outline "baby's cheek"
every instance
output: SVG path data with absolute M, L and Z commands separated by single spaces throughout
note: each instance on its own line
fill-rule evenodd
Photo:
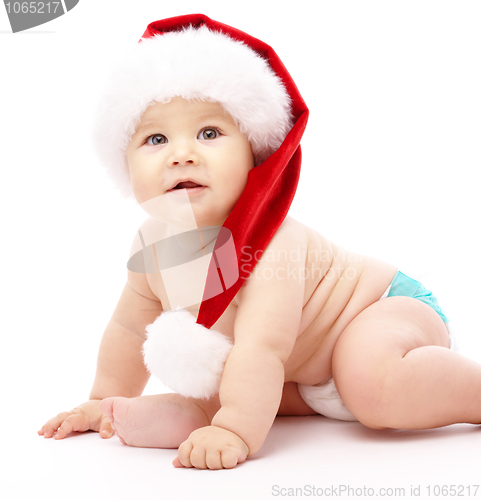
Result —
M 153 197 L 151 194 L 153 183 L 149 183 L 147 179 L 144 178 L 144 176 L 137 174 L 133 174 L 131 173 L 130 177 L 135 198 L 138 203 L 141 204 Z

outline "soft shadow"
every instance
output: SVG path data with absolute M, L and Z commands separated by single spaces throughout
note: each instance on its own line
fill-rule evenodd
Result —
M 260 451 L 254 456 L 260 458 L 277 453 L 279 451 L 287 449 L 294 450 L 298 447 L 305 446 L 305 443 L 313 441 L 313 436 L 322 436 L 322 430 L 326 424 L 329 425 L 329 422 L 335 422 L 320 415 L 314 415 L 310 416 L 277 416 L 274 423 Z M 249 457 L 250 460 L 255 457 Z
M 315 416 L 277 417 L 273 426 L 262 448 L 254 457 L 261 458 L 272 455 L 287 449 L 294 453 L 297 448 L 305 447 L 307 443 L 315 444 L 319 439 L 325 444 L 324 439 L 326 435 L 336 434 L 354 442 L 380 443 L 378 442 L 393 443 L 453 439 L 468 435 L 473 435 L 481 430 L 479 425 L 463 424 L 457 424 L 433 429 L 417 430 L 384 429 L 380 430 L 371 429 L 358 422 L 347 422 L 329 419 L 320 415 Z
M 430 440 L 435 439 L 444 439 L 467 435 L 473 433 L 479 432 L 480 428 L 478 425 L 466 424 L 456 424 L 448 426 L 431 429 L 414 430 L 402 429 L 383 429 L 381 430 L 371 429 L 361 424 L 351 429 L 351 436 L 361 438 L 364 440 L 390 442 Z
M 73 431 L 66 435 L 65 438 L 64 438 L 58 441 L 62 441 L 66 439 L 76 438 L 80 436 L 83 436 L 96 433 L 97 432 L 89 430 L 87 431 L 79 432 L 77 431 Z M 55 432 L 54 436 L 57 434 Z M 53 438 L 53 437 L 51 438 L 52 440 Z

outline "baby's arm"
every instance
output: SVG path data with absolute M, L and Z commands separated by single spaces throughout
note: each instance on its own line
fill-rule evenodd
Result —
M 109 437 L 113 434 L 110 424 L 100 411 L 99 406 L 102 399 L 113 396 L 135 397 L 141 394 L 149 378 L 149 374 L 144 365 L 141 351 L 145 336 L 145 327 L 154 320 L 162 312 L 161 304 L 151 292 L 144 274 L 133 273 L 129 270 L 128 279 L 117 305 L 103 335 L 99 350 L 95 380 L 88 401 L 68 412 L 64 412 L 51 419 L 40 429 L 39 434 L 51 438 L 57 430 L 55 438 L 62 439 L 72 431 L 82 431 L 93 430 L 101 433 L 101 437 Z
M 144 364 L 142 353 L 142 347 L 145 340 L 145 329 L 147 325 L 155 321 L 162 311 L 161 303 L 152 293 L 146 279 L 145 274 L 135 273 L 128 271 L 128 280 L 101 341 L 98 357 L 96 375 L 89 399 L 101 399 L 114 396 L 133 397 L 141 395 L 149 378 L 149 374 Z
M 277 413 L 281 399 L 284 380 L 284 363 L 291 353 L 297 337 L 302 311 L 304 292 L 304 281 L 299 271 L 304 265 L 305 259 L 301 258 L 299 262 L 286 262 L 276 257 L 275 262 L 259 261 L 254 272 L 237 295 L 238 309 L 235 322 L 235 344 L 230 353 L 225 366 L 220 387 L 221 408 L 214 417 L 211 424 L 214 429 L 204 428 L 196 430 L 179 449 L 179 456 L 174 465 L 181 464 L 188 467 L 211 468 L 232 467 L 260 449 L 271 427 Z M 302 229 L 291 227 L 277 233 L 268 247 L 269 251 L 287 250 L 287 256 L 291 250 L 302 248 L 303 242 Z M 204 446 L 206 450 L 195 449 Z M 288 280 L 288 269 L 291 273 Z

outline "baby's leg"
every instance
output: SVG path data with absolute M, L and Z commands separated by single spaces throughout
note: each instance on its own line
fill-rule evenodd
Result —
M 481 365 L 449 349 L 449 339 L 447 329 L 439 316 L 433 309 L 422 302 L 409 297 L 389 297 L 373 304 L 357 316 L 342 333 L 336 345 L 333 355 L 333 374 L 337 389 L 346 405 L 361 422 L 372 428 L 426 429 L 458 423 L 481 423 Z
M 161 448 L 177 448 L 196 429 L 210 424 L 213 417 L 220 407 L 218 396 L 205 400 L 186 398 L 177 394 L 159 394 L 161 395 L 144 396 L 133 398 L 114 397 L 104 399 L 100 404 L 100 409 L 110 420 L 121 442 L 131 446 Z

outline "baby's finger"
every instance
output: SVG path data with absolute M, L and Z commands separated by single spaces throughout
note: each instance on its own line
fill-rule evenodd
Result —
M 173 461 L 172 463 L 175 468 L 182 468 L 184 467 L 180 461 L 178 457 L 176 457 Z
M 50 419 L 38 432 L 39 435 L 44 435 L 45 438 L 51 438 L 55 432 L 66 418 L 70 415 L 70 412 L 62 412 L 55 417 Z
M 192 466 L 198 469 L 207 469 L 206 458 L 206 451 L 204 447 L 197 446 L 191 451 L 189 459 Z
M 193 448 L 192 444 L 188 441 L 184 441 L 180 446 L 178 450 L 178 459 L 180 463 L 181 463 L 183 467 L 189 467 L 187 468 L 193 467 L 193 466 L 190 460 L 190 456 Z
M 86 416 L 82 414 L 70 414 L 63 422 L 58 429 L 54 439 L 58 440 L 66 437 L 70 432 L 75 431 L 81 431 L 81 432 L 89 430 L 89 424 L 88 420 Z
M 206 454 L 206 464 L 208 469 L 213 470 L 218 470 L 223 468 L 223 465 L 221 457 L 221 452 L 217 451 L 218 450 L 214 450 L 212 451 L 208 451 Z
M 114 433 L 114 431 L 110 422 L 108 418 L 107 417 L 103 417 L 101 421 L 99 429 L 99 433 L 102 438 L 107 439 L 111 437 Z
M 230 469 L 235 467 L 238 463 L 239 461 L 239 457 L 237 454 L 230 450 L 226 450 L 221 453 L 221 457 L 222 467 L 226 469 Z

